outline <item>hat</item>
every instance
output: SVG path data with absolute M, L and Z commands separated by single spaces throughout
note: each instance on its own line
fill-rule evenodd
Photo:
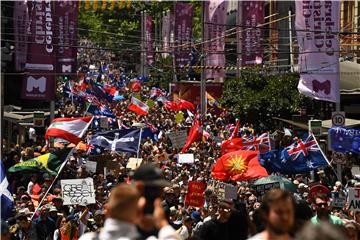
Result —
M 191 213 L 191 218 L 194 220 L 201 220 L 201 216 L 200 212 L 196 211 L 195 211 Z
M 294 180 L 293 183 L 295 185 L 299 185 L 299 181 L 298 180 Z
M 32 214 L 28 208 L 24 208 L 24 209 L 19 210 L 19 216 L 20 214 L 27 215 L 32 215 Z
M 156 165 L 149 163 L 147 163 L 142 165 L 136 170 L 134 174 L 133 179 L 137 181 L 144 181 L 145 185 L 152 186 L 165 186 L 163 187 L 170 185 L 170 183 L 164 179 L 163 175 L 160 169 L 155 166 Z
M 21 196 L 21 200 L 25 200 L 26 199 L 30 200 L 30 197 L 29 196 L 24 194 L 24 195 Z
M 167 194 L 173 194 L 174 192 L 174 190 L 173 189 L 169 187 L 165 187 L 164 189 L 164 193 Z
M 298 186 L 298 188 L 308 188 L 308 186 L 306 184 L 302 183 L 301 182 Z
M 54 206 L 52 206 L 49 211 L 50 212 L 58 212 L 57 208 Z

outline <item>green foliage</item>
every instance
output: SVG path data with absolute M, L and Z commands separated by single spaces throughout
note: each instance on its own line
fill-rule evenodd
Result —
M 292 114 L 296 113 L 300 108 L 310 103 L 310 100 L 306 98 L 298 92 L 297 87 L 299 76 L 296 74 L 285 74 L 269 75 L 265 73 L 261 73 L 259 69 L 252 70 L 243 70 L 240 78 L 230 78 L 225 81 L 223 95 L 220 101 L 223 106 L 228 108 L 240 117 L 244 123 L 246 122 L 258 125 L 261 123 L 268 128 L 272 128 L 272 117 L 290 118 Z

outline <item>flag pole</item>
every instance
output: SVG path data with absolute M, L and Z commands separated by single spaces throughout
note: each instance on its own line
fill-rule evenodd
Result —
M 138 148 L 137 153 L 137 158 L 139 158 L 140 149 L 141 141 L 142 133 L 143 129 L 141 126 L 139 136 Z
M 36 213 L 39 209 L 41 206 L 45 198 L 48 194 L 50 190 L 58 178 L 63 169 L 67 163 L 69 158 L 72 156 L 76 149 L 76 146 L 71 149 L 71 150 L 68 154 L 61 166 L 57 174 L 49 187 L 39 203 L 38 207 L 35 210 L 32 216 L 31 217 L 30 221 L 32 220 Z M 94 118 L 93 116 L 81 133 L 79 137 L 82 138 L 84 134 L 92 122 Z

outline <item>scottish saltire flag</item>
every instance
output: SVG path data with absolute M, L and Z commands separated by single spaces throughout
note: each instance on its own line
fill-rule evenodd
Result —
M 14 205 L 14 200 L 10 191 L 10 188 L 9 183 L 6 176 L 5 168 L 3 164 L 2 160 L 0 160 L 0 186 L 1 206 L 1 219 L 6 220 L 9 216 L 10 218 Z
M 308 135 L 307 137 L 296 142 L 292 144 L 288 147 L 284 149 L 277 151 L 270 151 L 265 153 L 261 153 L 260 156 L 262 165 L 266 167 L 270 172 L 276 172 L 284 174 L 289 174 L 304 173 L 309 172 L 316 169 L 320 167 L 328 166 L 329 164 L 327 160 L 322 152 L 313 135 Z
M 89 145 L 97 146 L 109 150 L 119 152 L 124 152 L 137 153 L 138 149 L 140 134 L 140 129 L 126 129 L 122 130 L 112 130 L 98 133 L 94 134 L 89 143 Z

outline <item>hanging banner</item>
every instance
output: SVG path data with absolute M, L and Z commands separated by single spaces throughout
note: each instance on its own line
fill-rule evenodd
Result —
M 163 14 L 162 23 L 162 39 L 163 49 L 164 53 L 162 53 L 162 57 L 165 58 L 169 56 L 170 46 L 170 40 L 171 22 L 171 17 L 170 12 L 167 12 L 164 16 Z
M 56 72 L 60 74 L 65 74 L 76 73 L 76 69 L 77 49 L 75 46 L 77 46 L 77 22 L 78 6 L 79 2 L 67 0 L 68 1 L 55 1 L 55 11 L 56 15 L 54 16 L 55 20 L 55 36 L 54 40 L 56 43 L 56 55 L 57 59 L 56 68 Z
M 340 5 L 340 1 L 296 1 L 296 20 L 295 25 L 297 32 L 297 36 L 299 47 L 299 62 L 300 80 L 298 86 L 299 92 L 309 97 L 319 100 L 334 102 L 339 102 L 339 41 Z
M 154 61 L 154 54 L 153 47 L 152 42 L 153 44 L 152 37 L 152 27 L 153 23 L 152 16 L 146 15 L 145 20 L 145 42 L 146 60 L 148 65 L 152 65 Z
M 29 3 L 30 22 L 28 43 L 27 61 L 25 67 L 27 73 L 23 79 L 22 94 L 22 99 L 39 100 L 44 100 L 49 101 L 54 99 L 55 95 L 55 66 L 54 27 L 54 10 L 53 6 L 54 2 L 50 1 L 34 1 Z
M 227 13 L 228 1 L 220 0 L 211 0 L 205 2 L 205 28 L 206 54 L 206 66 L 214 66 L 225 67 L 225 56 L 224 52 L 225 46 L 225 33 L 226 27 Z M 225 78 L 225 69 L 206 69 L 206 78 Z
M 192 23 L 193 11 L 192 4 L 188 3 L 175 3 L 175 43 L 175 47 L 174 51 L 176 64 L 178 66 L 183 66 L 189 63 L 190 59 L 191 46 L 192 28 Z
M 241 43 L 242 41 L 242 65 L 250 65 L 261 64 L 263 60 L 263 30 L 255 27 L 264 23 L 264 1 L 243 1 L 242 4 L 242 22 L 240 25 L 244 26 L 243 27 Z
M 15 67 L 16 71 L 20 71 L 24 70 L 27 58 L 27 40 L 28 42 L 27 35 L 27 27 L 29 23 L 29 18 L 27 2 L 25 1 L 15 1 L 14 4 L 14 28 L 15 50 Z

